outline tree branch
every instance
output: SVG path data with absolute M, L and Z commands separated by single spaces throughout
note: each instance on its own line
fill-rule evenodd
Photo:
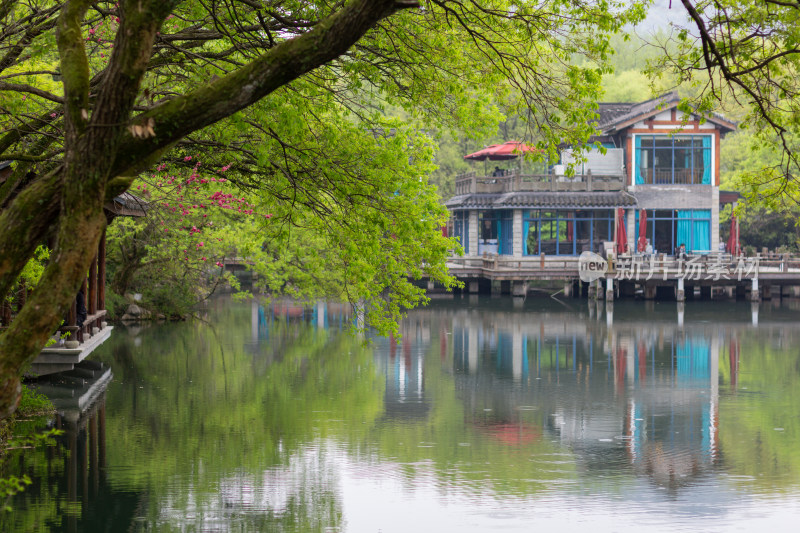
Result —
M 135 164 L 137 160 L 151 152 L 169 145 L 192 132 L 218 121 L 256 102 L 276 89 L 344 53 L 376 23 L 396 10 L 398 6 L 394 0 L 355 0 L 308 32 L 279 44 L 247 65 L 184 96 L 170 100 L 135 118 L 135 123 L 152 117 L 155 122 L 155 137 L 144 139 L 128 138 L 125 143 L 129 147 L 118 159 L 115 165 L 115 173 L 121 172 Z

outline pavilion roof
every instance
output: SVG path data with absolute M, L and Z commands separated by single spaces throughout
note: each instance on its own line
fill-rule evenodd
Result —
M 450 210 L 461 209 L 504 209 L 508 208 L 525 209 L 551 208 L 556 209 L 608 209 L 618 207 L 635 207 L 637 203 L 635 198 L 630 194 L 624 191 L 614 192 L 524 192 L 467 194 L 454 197 L 444 203 Z

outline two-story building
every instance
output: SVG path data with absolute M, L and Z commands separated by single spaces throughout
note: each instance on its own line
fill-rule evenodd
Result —
M 446 202 L 453 219 L 452 234 L 459 238 L 467 256 L 492 254 L 520 257 L 538 255 L 574 256 L 588 250 L 602 253 L 624 233 L 628 245 L 615 248 L 633 251 L 639 238 L 640 214 L 646 217 L 644 235 L 656 252 L 671 255 L 683 243 L 687 252 L 704 253 L 719 250 L 719 168 L 720 138 L 735 129 L 734 123 L 719 116 L 701 118 L 693 114 L 686 117 L 678 108 L 679 98 L 676 92 L 640 103 L 604 103 L 599 106 L 597 127 L 600 133 L 591 141 L 601 143 L 606 153 L 594 148 L 587 153 L 583 162 L 577 161 L 570 149 L 562 150 L 560 163 L 545 168 L 539 173 L 522 172 L 523 164 L 483 177 L 474 172 L 457 177 L 456 195 Z M 491 147 L 465 157 L 469 159 L 493 160 Z M 508 159 L 509 151 L 505 145 L 498 145 L 499 160 Z M 571 163 L 575 174 L 567 171 Z

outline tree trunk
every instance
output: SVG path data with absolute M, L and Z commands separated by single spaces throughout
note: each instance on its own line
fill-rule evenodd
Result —
M 251 105 L 277 89 L 346 52 L 373 24 L 398 9 L 417 6 L 412 0 L 353 0 L 311 30 L 277 45 L 249 63 L 189 94 L 181 95 L 131 120 L 131 114 L 143 75 L 150 59 L 157 30 L 173 4 L 159 0 L 121 0 L 122 17 L 110 61 L 97 88 L 93 108 L 89 99 L 89 71 L 80 24 L 89 5 L 88 0 L 70 0 L 63 3 L 58 21 L 57 41 L 64 87 L 64 164 L 20 192 L 0 214 L 0 296 L 4 298 L 28 260 L 50 230 L 58 223 L 58 242 L 36 290 L 8 330 L 0 335 L 0 420 L 15 411 L 20 395 L 20 376 L 52 334 L 69 307 L 95 253 L 106 222 L 103 207 L 106 194 L 123 192 L 131 182 L 112 178 L 131 175 L 133 169 L 141 168 L 149 159 L 187 135 Z M 156 132 L 147 138 L 133 138 L 127 127 L 151 120 Z
M 0 418 L 5 418 L 14 412 L 19 401 L 20 389 L 20 376 L 45 344 L 65 315 L 96 252 L 100 237 L 105 226 L 105 217 L 100 203 L 87 201 L 71 212 L 69 217 L 62 218 L 58 244 L 37 288 L 9 328 L 0 338 Z

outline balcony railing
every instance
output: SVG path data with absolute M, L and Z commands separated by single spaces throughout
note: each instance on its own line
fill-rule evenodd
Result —
M 572 176 L 521 174 L 512 171 L 502 176 L 477 176 L 475 172 L 466 173 L 456 177 L 456 183 L 455 194 L 522 192 L 606 192 L 623 190 L 625 183 L 624 175 L 600 175 L 589 172 Z

